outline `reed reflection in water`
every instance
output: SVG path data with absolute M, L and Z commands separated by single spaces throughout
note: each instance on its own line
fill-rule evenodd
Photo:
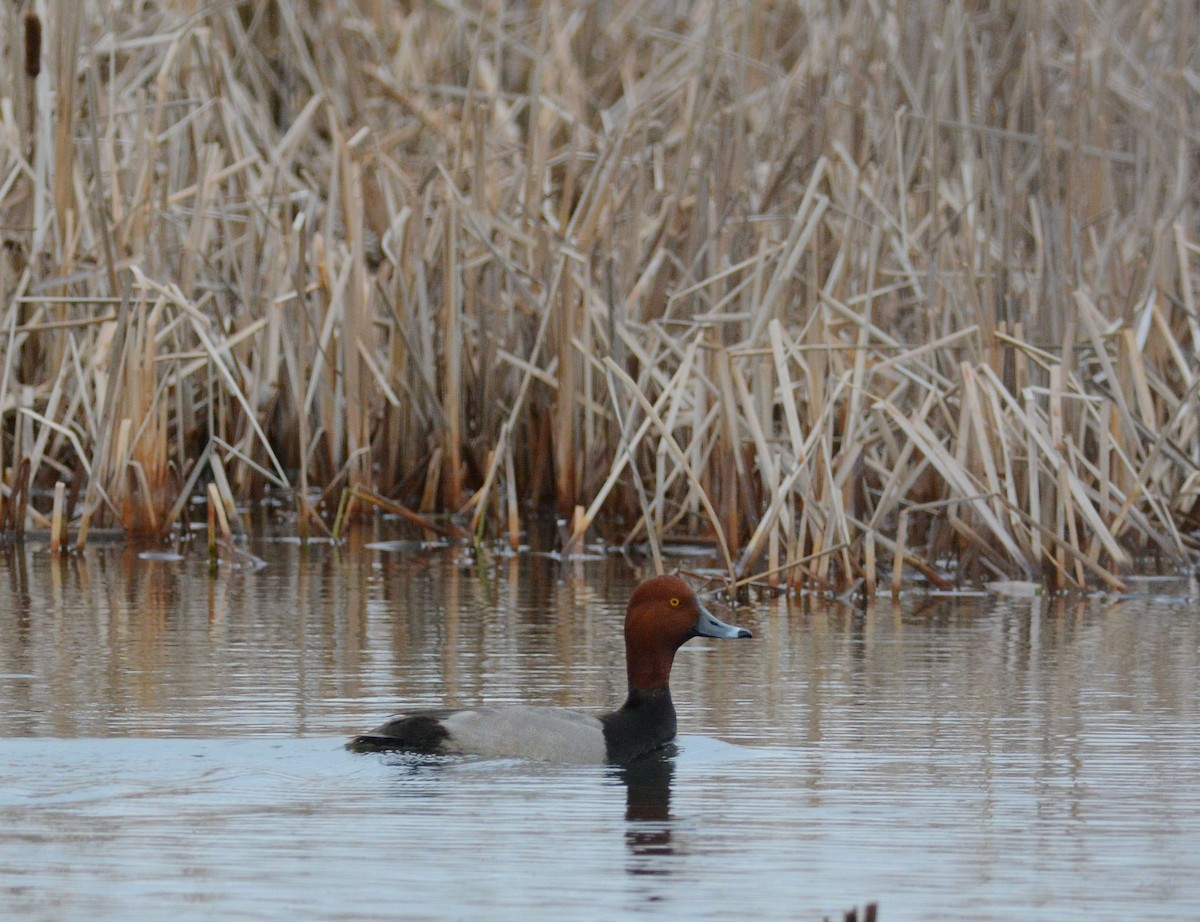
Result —
M 304 548 L 282 540 L 255 545 L 267 568 L 209 574 L 204 559 L 142 559 L 137 549 L 99 548 L 56 562 L 38 545 L 0 550 L 0 904 L 0 916 L 45 918 L 212 917 L 618 917 L 652 912 L 674 918 L 822 917 L 877 899 L 883 919 L 1187 918 L 1200 900 L 1200 626 L 1191 583 L 1143 582 L 1139 599 L 1085 601 L 914 598 L 861 611 L 810 601 L 770 600 L 728 615 L 756 632 L 743 644 L 692 642 L 680 652 L 672 682 L 682 734 L 674 751 L 626 768 L 354 756 L 341 750 L 343 739 L 403 706 L 528 702 L 601 710 L 625 693 L 620 626 L 628 590 L 640 575 L 610 556 L 569 565 L 539 556 L 493 557 L 382 542 Z

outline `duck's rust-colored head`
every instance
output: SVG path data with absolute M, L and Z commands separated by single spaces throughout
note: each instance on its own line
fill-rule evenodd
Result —
M 625 623 L 626 656 L 630 691 L 646 691 L 667 686 L 675 653 L 689 639 L 699 636 L 718 638 L 750 638 L 751 631 L 720 621 L 704 606 L 686 582 L 676 576 L 664 575 L 645 580 L 635 589 L 629 601 Z

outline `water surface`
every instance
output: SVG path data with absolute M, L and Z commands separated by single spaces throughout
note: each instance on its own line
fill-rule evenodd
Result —
M 678 656 L 673 682 L 682 732 L 677 748 L 632 769 L 349 754 L 341 742 L 403 705 L 539 702 L 591 709 L 619 703 L 624 690 L 620 625 L 629 588 L 641 575 L 615 556 L 567 565 L 544 556 L 494 557 L 393 543 L 339 549 L 279 541 L 254 545 L 267 567 L 209 572 L 202 554 L 147 560 L 134 549 L 102 548 L 59 562 L 36 544 L 0 552 L 0 918 L 444 918 L 823 918 L 877 900 L 882 920 L 1186 919 L 1200 906 L 1200 621 L 1188 581 L 1138 583 L 1136 598 L 1079 602 L 914 597 L 857 611 L 831 602 L 770 600 L 720 614 L 755 631 L 754 641 L 693 641 Z

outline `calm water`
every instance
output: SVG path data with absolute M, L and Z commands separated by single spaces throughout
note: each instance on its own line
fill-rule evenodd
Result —
M 151 561 L 130 550 L 97 548 L 58 564 L 38 545 L 0 551 L 0 918 L 395 919 L 823 918 L 877 900 L 882 920 L 1200 919 L 1200 618 L 1195 587 L 1185 581 L 1136 583 L 1141 598 L 1071 603 L 1025 600 L 916 598 L 859 612 L 841 606 L 776 600 L 721 614 L 756 631 L 752 642 L 693 642 L 678 656 L 673 682 L 682 734 L 676 751 L 631 769 L 351 755 L 340 744 L 401 705 L 526 701 L 592 708 L 618 703 L 624 691 L 620 623 L 634 573 L 618 558 L 565 565 L 545 557 L 494 558 L 394 544 L 341 549 L 264 542 L 253 547 L 267 567 L 209 574 L 202 555 Z

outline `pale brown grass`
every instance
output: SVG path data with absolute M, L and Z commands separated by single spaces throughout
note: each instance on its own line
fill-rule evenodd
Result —
M 396 508 L 426 534 L 467 532 L 517 543 L 523 517 L 556 509 L 569 551 L 598 531 L 615 542 L 710 538 L 733 579 L 835 590 L 897 588 L 914 572 L 938 583 L 1016 576 L 1060 587 L 1112 586 L 1151 557 L 1182 564 L 1194 556 L 1200 434 L 1197 413 L 1197 160 L 1200 59 L 1191 4 L 1098 2 L 604 2 L 92 2 L 56 4 L 42 26 L 40 72 L 26 64 L 26 2 L 0 6 L 0 527 L 9 533 L 70 525 L 80 546 L 93 526 L 162 534 L 178 524 L 190 496 L 205 492 L 218 524 L 269 485 L 292 492 L 302 533 L 341 531 L 356 512 Z

